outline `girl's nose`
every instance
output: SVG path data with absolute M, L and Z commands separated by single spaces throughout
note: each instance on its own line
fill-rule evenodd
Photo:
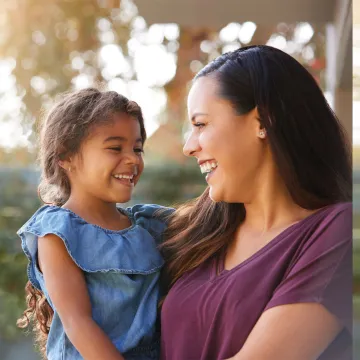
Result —
M 132 151 L 130 153 L 130 150 L 127 154 L 126 159 L 128 163 L 138 165 L 140 162 L 140 156 L 139 154 Z

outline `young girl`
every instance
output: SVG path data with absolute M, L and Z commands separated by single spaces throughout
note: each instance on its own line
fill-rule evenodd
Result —
M 18 232 L 22 240 L 22 247 L 29 260 L 28 273 L 29 282 L 26 287 L 28 308 L 18 323 L 20 327 L 26 327 L 30 321 L 34 321 L 38 339 L 43 345 L 42 350 L 49 360 L 85 360 L 155 359 L 159 358 L 159 336 L 156 328 L 157 308 L 159 297 L 159 274 L 164 261 L 156 248 L 166 224 L 153 213 L 161 207 L 154 205 L 138 205 L 126 210 L 119 208 L 115 204 L 129 202 L 134 187 L 138 181 L 144 166 L 142 155 L 146 135 L 141 111 L 138 105 L 115 92 L 103 92 L 90 88 L 68 95 L 52 109 L 41 129 L 40 154 L 43 178 L 38 191 L 44 201 L 53 204 L 42 206 Z

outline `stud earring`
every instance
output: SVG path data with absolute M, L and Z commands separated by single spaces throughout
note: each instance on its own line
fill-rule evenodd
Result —
M 266 134 L 266 131 L 264 130 L 260 130 L 259 133 L 259 137 L 264 138 L 265 138 Z

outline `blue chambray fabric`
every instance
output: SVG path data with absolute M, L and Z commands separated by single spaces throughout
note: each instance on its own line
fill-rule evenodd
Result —
M 47 344 L 47 355 L 49 360 L 79 360 L 83 358 L 68 339 L 56 310 L 49 297 L 42 275 L 37 266 L 37 239 L 47 234 L 54 234 L 62 239 L 71 258 L 84 272 L 92 307 L 92 315 L 95 321 L 105 332 L 127 360 L 159 359 L 159 334 L 156 328 L 157 308 L 160 294 L 159 283 L 160 270 L 164 262 L 157 248 L 166 225 L 165 218 L 173 210 L 155 205 L 136 205 L 132 208 L 118 209 L 130 217 L 132 227 L 119 231 L 108 230 L 89 223 L 69 210 L 49 204 L 40 208 L 21 228 L 18 232 L 22 242 L 22 247 L 29 260 L 28 269 L 28 277 L 32 284 L 44 293 L 53 309 L 54 313 Z

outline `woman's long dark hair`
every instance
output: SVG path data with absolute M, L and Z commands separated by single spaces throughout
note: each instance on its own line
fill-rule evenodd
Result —
M 317 209 L 328 205 L 351 200 L 352 180 L 350 149 L 343 128 L 327 102 L 320 88 L 310 73 L 291 56 L 277 49 L 267 46 L 249 46 L 222 55 L 207 65 L 196 75 L 195 80 L 209 75 L 218 81 L 221 97 L 230 101 L 239 115 L 247 113 L 257 107 L 261 125 L 265 128 L 272 153 L 280 174 L 294 202 L 305 209 Z M 217 203 L 211 201 L 208 187 L 200 197 L 180 207 L 171 216 L 166 234 L 167 241 L 162 245 L 167 261 L 167 276 L 171 285 L 185 272 L 191 270 L 216 254 L 228 244 L 239 225 L 245 219 L 245 209 L 243 204 Z

